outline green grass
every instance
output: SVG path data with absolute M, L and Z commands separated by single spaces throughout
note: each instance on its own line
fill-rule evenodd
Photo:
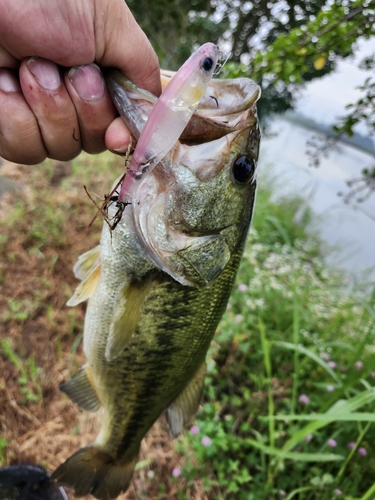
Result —
M 17 380 L 20 386 L 20 391 L 23 396 L 23 404 L 30 402 L 37 402 L 42 403 L 43 399 L 42 388 L 40 381 L 40 376 L 42 372 L 41 368 L 37 366 L 33 356 L 26 358 L 18 355 L 13 348 L 12 341 L 11 339 L 0 339 L 0 353 L 4 354 L 16 368 L 19 372 L 19 376 Z M 0 442 L 0 449 L 1 447 L 1 440 Z
M 306 499 L 330 500 L 335 499 L 375 499 L 375 361 L 375 328 L 374 291 L 367 287 L 349 291 L 346 278 L 341 272 L 326 267 L 319 240 L 305 231 L 311 217 L 298 200 L 284 200 L 278 203 L 270 203 L 270 192 L 260 191 L 257 202 L 256 215 L 234 291 L 210 351 L 203 406 L 197 417 L 198 435 L 188 432 L 177 445 L 187 455 L 182 473 L 188 482 L 200 477 L 204 482 L 211 498 L 247 500 Z M 205 435 L 211 439 L 203 445 L 201 441 Z M 295 222 L 297 210 L 299 223 Z

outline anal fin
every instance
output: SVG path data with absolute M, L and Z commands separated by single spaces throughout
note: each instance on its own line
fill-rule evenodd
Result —
M 68 381 L 60 385 L 59 389 L 70 397 L 70 399 L 82 409 L 95 412 L 99 410 L 101 406 L 99 399 L 91 381 L 91 369 L 86 365 Z
M 142 312 L 144 303 L 149 292 L 154 275 L 151 275 L 140 281 L 132 281 L 126 285 L 120 293 L 114 309 L 113 319 L 110 326 L 106 349 L 105 356 L 108 361 L 112 361 L 121 354 L 128 343 L 138 324 L 140 316 Z
M 198 409 L 202 394 L 206 369 L 206 363 L 204 362 L 197 371 L 182 391 L 172 402 L 166 410 L 166 417 L 170 433 L 173 437 L 177 437 L 182 430 L 184 426 L 188 425 L 194 417 Z

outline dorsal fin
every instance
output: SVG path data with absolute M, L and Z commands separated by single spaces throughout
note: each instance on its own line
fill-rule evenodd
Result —
M 153 278 L 151 275 L 140 281 L 135 280 L 126 284 L 119 296 L 114 309 L 113 318 L 110 326 L 106 349 L 105 356 L 108 361 L 112 361 L 121 354 L 129 341 L 137 326 L 142 312 L 144 303 L 149 292 Z
M 89 273 L 85 277 L 77 287 L 73 295 L 66 304 L 69 306 L 74 306 L 86 300 L 91 297 L 95 290 L 99 281 L 101 273 L 101 267 L 100 263 L 97 263 L 96 267 L 92 268 Z
M 188 425 L 194 417 L 198 409 L 200 402 L 204 383 L 204 379 L 206 371 L 206 363 L 204 362 L 197 371 L 182 391 L 172 402 L 166 410 L 166 417 L 168 424 L 170 433 L 173 437 L 177 437 L 182 430 L 184 426 Z
M 84 279 L 90 272 L 95 267 L 96 267 L 100 258 L 100 245 L 99 245 L 80 255 L 73 269 L 75 276 L 79 279 Z

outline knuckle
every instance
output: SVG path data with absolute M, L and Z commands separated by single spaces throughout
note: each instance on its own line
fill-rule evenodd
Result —
M 7 119 L 7 126 L 0 129 L 0 144 L 1 156 L 10 161 L 17 163 L 30 164 L 34 164 L 42 162 L 46 157 L 46 152 L 42 142 L 38 127 L 34 119 L 27 119 L 23 121 L 15 115 L 11 120 Z

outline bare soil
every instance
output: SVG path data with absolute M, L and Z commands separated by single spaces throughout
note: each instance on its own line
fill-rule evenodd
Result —
M 69 308 L 65 305 L 77 284 L 72 269 L 78 256 L 98 243 L 102 220 L 101 215 L 88 231 L 87 226 L 97 210 L 84 192 L 83 184 L 87 182 L 89 189 L 103 197 L 123 167 L 123 160 L 108 155 L 96 157 L 83 156 L 72 163 L 47 162 L 35 167 L 16 165 L 4 162 L 0 168 L 0 174 L 17 182 L 18 190 L 3 195 L 0 200 L 0 343 L 0 437 L 8 443 L 0 451 L 0 465 L 27 463 L 42 464 L 50 473 L 74 452 L 94 440 L 100 424 L 100 415 L 83 412 L 58 390 L 58 385 L 70 378 L 85 361 L 81 345 L 85 305 Z M 200 482 L 188 487 L 182 478 L 172 478 L 172 468 L 181 466 L 183 459 L 174 449 L 162 417 L 149 432 L 142 444 L 140 460 L 152 459 L 151 463 L 136 472 L 130 490 L 119 499 L 169 499 L 182 498 L 207 499 Z M 154 478 L 150 479 L 147 474 L 151 468 L 154 472 Z

